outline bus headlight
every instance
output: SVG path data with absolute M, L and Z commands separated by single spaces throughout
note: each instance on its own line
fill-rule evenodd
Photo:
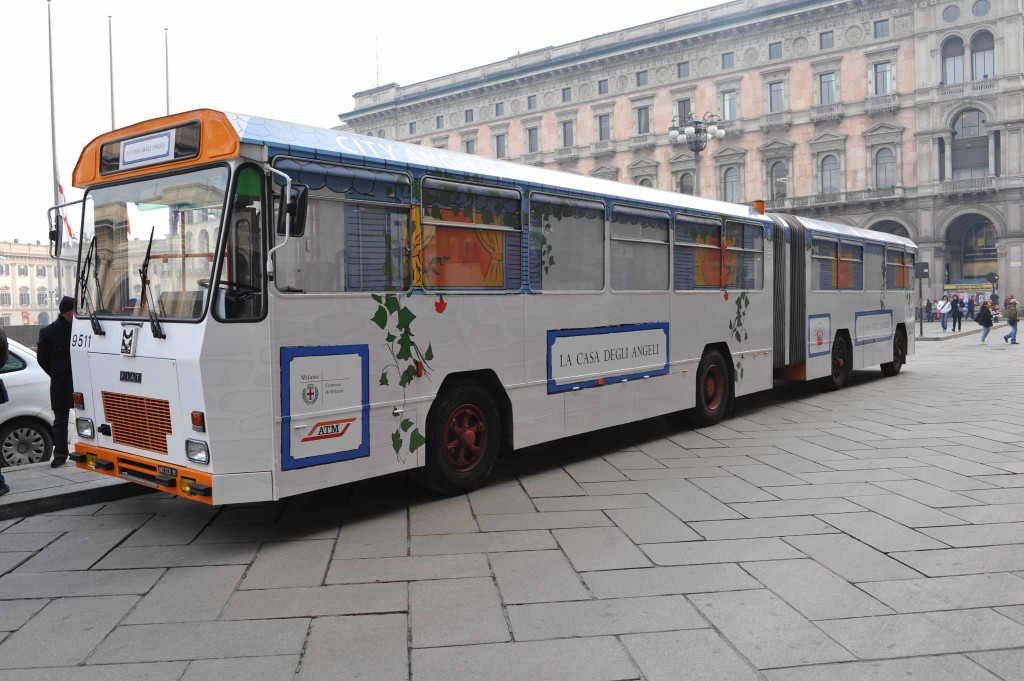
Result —
M 189 438 L 186 442 L 186 456 L 189 461 L 206 465 L 209 464 L 210 457 L 207 443 Z
M 78 436 L 83 438 L 92 439 L 95 437 L 94 423 L 91 419 L 82 417 L 76 418 L 76 425 Z

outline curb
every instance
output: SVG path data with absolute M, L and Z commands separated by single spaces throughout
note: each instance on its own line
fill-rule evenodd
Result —
M 114 484 L 105 484 L 48 495 L 30 499 L 14 500 L 4 504 L 5 499 L 0 496 L 0 521 L 15 518 L 63 510 L 103 502 L 107 502 L 150 493 L 154 491 L 142 486 L 127 482 L 118 482 Z

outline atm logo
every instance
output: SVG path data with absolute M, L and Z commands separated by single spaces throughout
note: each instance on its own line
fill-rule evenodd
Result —
M 345 435 L 351 424 L 355 422 L 356 418 L 343 419 L 320 422 L 317 423 L 311 428 L 306 436 L 302 438 L 301 442 L 306 442 L 341 437 Z

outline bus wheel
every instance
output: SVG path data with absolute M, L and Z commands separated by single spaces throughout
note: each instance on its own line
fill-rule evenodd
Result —
M 893 361 L 888 363 L 882 363 L 881 370 L 883 375 L 888 377 L 897 376 L 906 360 L 907 352 L 907 340 L 903 330 L 897 330 L 893 342 Z
M 842 388 L 846 385 L 851 369 L 851 360 L 845 339 L 841 335 L 837 335 L 833 342 L 831 358 L 831 374 L 825 378 L 825 385 L 828 390 L 838 390 Z
M 709 426 L 719 423 L 724 416 L 728 405 L 730 391 L 729 372 L 725 361 L 720 352 L 716 350 L 709 350 L 703 357 L 698 367 L 696 378 L 696 405 L 691 414 L 691 420 L 695 426 Z
M 487 476 L 496 461 L 502 440 L 500 419 L 497 406 L 486 389 L 474 382 L 463 382 L 455 385 L 441 397 L 428 430 L 426 460 L 426 482 L 432 488 L 446 495 L 462 494 L 479 487 Z

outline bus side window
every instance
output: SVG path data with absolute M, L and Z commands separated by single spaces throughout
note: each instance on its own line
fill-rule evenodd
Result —
M 261 192 L 263 177 L 261 173 L 252 168 L 243 168 L 239 174 L 235 194 L 232 203 L 225 244 L 224 254 L 219 273 L 214 302 L 214 314 L 225 321 L 253 321 L 262 318 L 265 304 L 264 285 L 264 269 L 262 235 Z

